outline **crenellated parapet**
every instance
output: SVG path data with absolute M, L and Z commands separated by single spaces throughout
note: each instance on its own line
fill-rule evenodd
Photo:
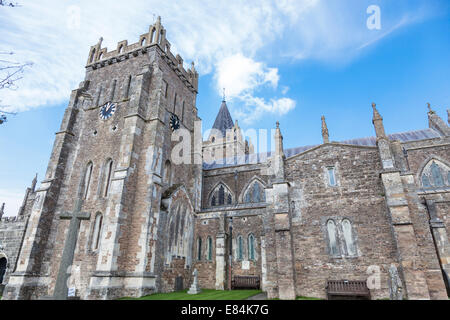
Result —
M 12 216 L 10 217 L 3 217 L 0 219 L 0 223 L 5 224 L 11 224 L 13 223 L 25 221 L 27 218 L 28 220 L 28 216 Z
M 138 42 L 131 44 L 126 40 L 118 42 L 116 50 L 110 51 L 106 48 L 102 48 L 103 37 L 97 44 L 91 47 L 86 67 L 88 69 L 98 69 L 115 63 L 119 63 L 137 56 L 146 54 L 150 47 L 156 46 L 160 48 L 161 52 L 163 58 L 185 84 L 192 91 L 198 92 L 198 73 L 195 68 L 193 61 L 190 69 L 186 70 L 183 65 L 183 60 L 180 55 L 174 56 L 170 49 L 171 45 L 166 36 L 166 31 L 161 23 L 161 19 L 159 16 L 157 21 L 149 27 L 149 31 L 141 35 Z

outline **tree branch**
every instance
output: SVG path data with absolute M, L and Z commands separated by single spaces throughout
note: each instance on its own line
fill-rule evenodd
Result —
M 0 6 L 18 7 L 22 6 L 20 5 L 16 2 L 15 4 L 11 2 L 7 1 L 0 0 Z

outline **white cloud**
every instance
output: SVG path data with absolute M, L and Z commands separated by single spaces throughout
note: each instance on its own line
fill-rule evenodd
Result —
M 247 94 L 239 98 L 243 105 L 241 109 L 235 111 L 235 114 L 242 120 L 244 124 L 252 124 L 266 114 L 275 115 L 279 117 L 285 115 L 296 107 L 296 102 L 289 98 L 271 99 L 268 101 L 262 98 Z
M 253 92 L 256 88 L 267 84 L 274 88 L 278 87 L 278 82 L 280 78 L 277 68 L 268 68 L 263 63 L 257 62 L 238 53 L 223 59 L 217 64 L 216 71 L 217 92 L 221 92 L 222 88 L 226 88 L 226 93 L 229 98 L 238 97 L 244 93 Z
M 272 99 L 268 102 L 264 99 L 257 96 L 257 92 L 266 87 L 277 89 L 280 78 L 277 68 L 269 68 L 264 63 L 255 61 L 239 53 L 222 59 L 217 65 L 215 78 L 218 92 L 220 92 L 222 87 L 226 89 L 227 100 L 238 100 L 238 107 L 231 111 L 238 115 L 238 118 L 246 124 L 250 124 L 259 119 L 265 113 L 274 114 L 282 116 L 294 109 L 296 104 L 293 100 L 288 98 L 276 99 Z M 287 88 L 283 87 L 281 92 L 287 93 Z
M 366 27 L 366 8 L 373 1 L 355 0 L 345 2 L 334 0 L 240 0 L 218 1 L 195 0 L 185 1 L 133 0 L 121 1 L 91 0 L 68 1 L 46 0 L 35 1 L 23 0 L 19 8 L 0 8 L 1 51 L 13 50 L 18 54 L 14 57 L 20 61 L 32 61 L 34 65 L 20 82 L 18 91 L 1 90 L 0 99 L 5 104 L 12 105 L 11 110 L 22 110 L 60 103 L 67 101 L 71 91 L 84 77 L 84 67 L 90 46 L 96 43 L 99 37 L 104 36 L 104 46 L 114 49 L 119 41 L 126 39 L 130 42 L 136 42 L 140 34 L 144 33 L 157 15 L 161 15 L 174 53 L 179 53 L 187 63 L 194 59 L 201 74 L 215 72 L 215 66 L 220 66 L 226 59 L 240 55 L 252 60 L 244 66 L 262 68 L 263 74 L 257 72 L 243 80 L 239 85 L 226 87 L 232 94 L 256 80 L 258 84 L 277 86 L 279 79 L 278 69 L 265 67 L 265 65 L 275 66 L 283 62 L 281 58 L 296 59 L 313 58 L 325 60 L 346 59 L 357 54 L 360 48 L 377 41 L 396 29 L 399 20 L 406 17 L 401 26 L 409 25 L 427 10 L 413 10 L 401 0 L 396 1 L 395 7 L 386 1 L 382 1 L 383 32 L 370 32 Z M 389 7 L 395 14 L 385 14 Z

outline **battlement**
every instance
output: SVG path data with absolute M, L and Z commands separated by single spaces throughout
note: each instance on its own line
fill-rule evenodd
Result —
M 20 216 L 3 217 L 0 220 L 0 226 L 1 228 L 1 224 L 6 223 L 4 224 L 11 223 L 20 222 L 25 221 L 28 217 L 29 216 L 18 215 Z
M 127 40 L 118 42 L 116 50 L 108 52 L 107 48 L 101 48 L 103 38 L 101 38 L 97 44 L 91 47 L 87 63 L 86 68 L 91 69 L 96 69 L 132 58 L 146 53 L 148 49 L 153 46 L 157 46 L 161 49 L 163 57 L 168 64 L 185 83 L 187 87 L 196 92 L 198 91 L 198 74 L 192 61 L 191 69 L 185 70 L 183 64 L 183 60 L 180 55 L 174 56 L 170 50 L 171 44 L 166 38 L 166 31 L 161 23 L 161 19 L 159 16 L 156 23 L 150 26 L 148 33 L 141 35 L 138 42 L 129 45 Z

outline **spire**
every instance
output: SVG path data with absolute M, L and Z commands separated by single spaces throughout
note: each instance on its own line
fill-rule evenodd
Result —
M 191 67 L 188 71 L 189 75 L 189 79 L 191 83 L 192 84 L 196 91 L 198 91 L 198 81 L 199 75 L 195 67 L 195 65 L 193 61 L 191 63 Z
M 277 120 L 276 125 L 276 129 L 274 138 L 275 142 L 275 155 L 284 157 L 283 144 L 283 137 L 281 133 L 280 126 L 280 124 Z
M 372 103 L 373 111 L 373 122 L 375 129 L 377 138 L 380 137 L 386 137 L 385 131 L 384 128 L 383 119 L 377 109 L 375 103 Z
M 329 143 L 329 134 L 325 118 L 325 116 L 322 116 L 322 131 L 323 143 Z
M 274 177 L 275 181 L 284 181 L 285 177 L 284 163 L 285 157 L 283 149 L 283 137 L 280 128 L 280 124 L 277 120 L 276 127 L 274 137 L 275 148 L 273 153 L 270 167 L 271 173 Z
M 219 111 L 213 126 L 213 128 L 222 132 L 224 138 L 226 135 L 226 131 L 233 128 L 234 124 L 226 103 L 226 101 L 222 101 L 222 103 Z
M 430 103 L 427 103 L 428 109 L 429 109 L 428 114 L 429 123 L 429 127 L 437 131 L 440 135 L 445 137 L 450 136 L 450 128 L 445 122 L 432 108 Z
M 3 217 L 4 213 L 5 203 L 3 203 L 0 209 L 0 219 Z
M 34 194 L 35 190 L 35 186 L 36 188 L 38 174 L 36 172 L 36 175 L 33 180 L 32 183 L 31 188 L 31 192 L 33 192 Z

